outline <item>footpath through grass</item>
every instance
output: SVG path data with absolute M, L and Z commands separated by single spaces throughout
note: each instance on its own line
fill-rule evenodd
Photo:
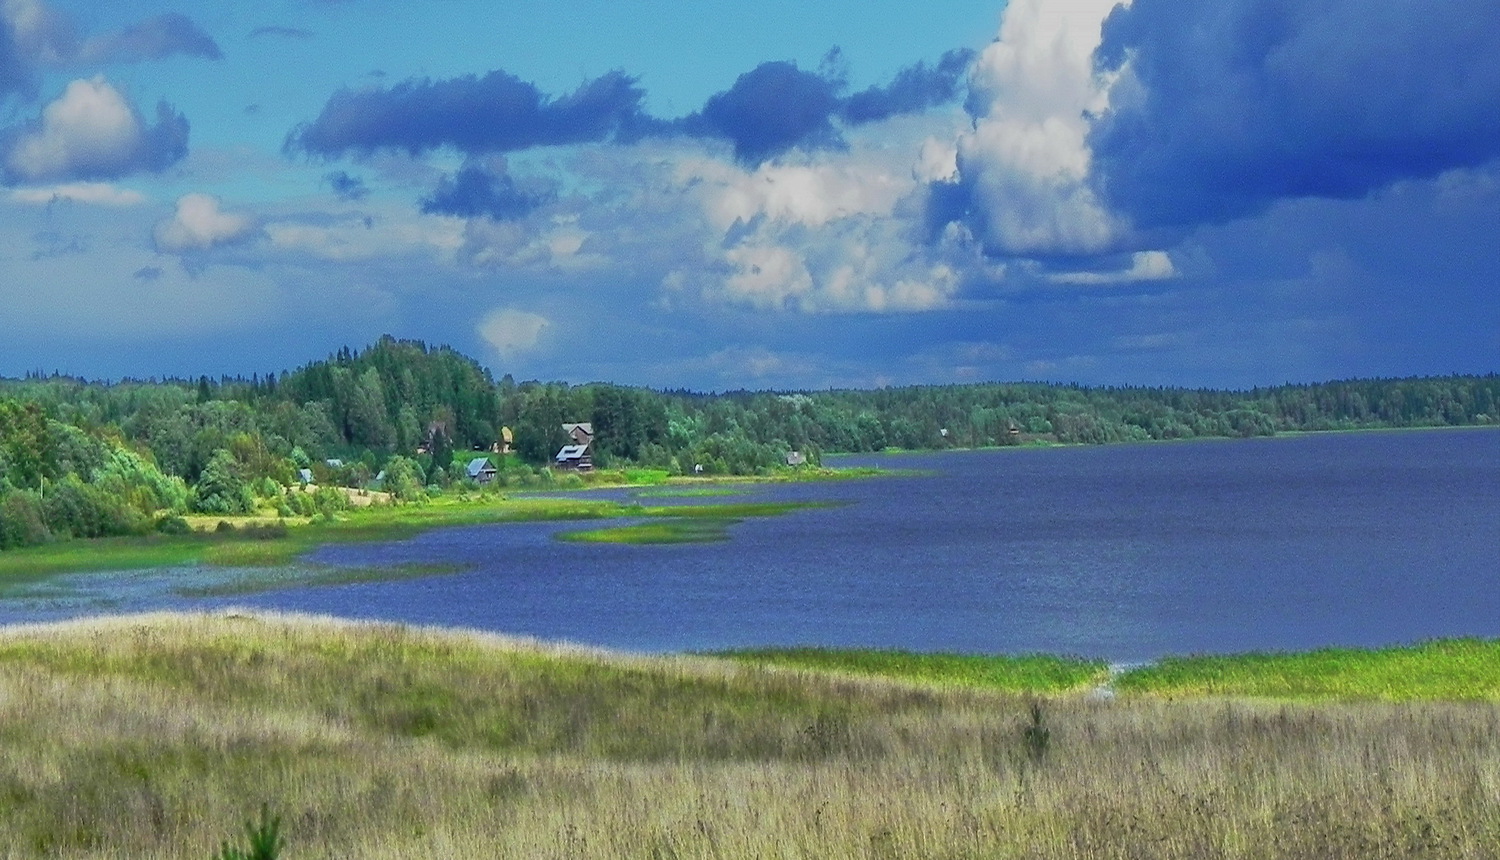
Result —
M 1120 692 L 1177 695 L 1249 696 L 1282 699 L 1332 699 L 1402 701 L 1423 700 L 1500 700 L 1500 640 L 1448 639 L 1407 646 L 1378 649 L 1332 648 L 1300 653 L 1254 653 L 1241 655 L 1172 657 L 1121 674 L 1113 683 Z

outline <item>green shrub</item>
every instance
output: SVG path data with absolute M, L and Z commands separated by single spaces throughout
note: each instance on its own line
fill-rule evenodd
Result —
M 158 532 L 168 535 L 185 535 L 191 533 L 192 529 L 188 522 L 181 516 L 170 514 L 166 514 L 157 519 L 155 528 Z
M 262 806 L 259 822 L 246 822 L 245 827 L 245 847 L 241 848 L 227 841 L 222 844 L 218 853 L 214 855 L 213 860 L 277 860 L 283 846 L 280 832 L 281 816 L 272 816 L 267 807 Z
M 45 543 L 51 540 L 52 536 L 44 520 L 41 502 L 37 494 L 30 491 L 11 491 L 0 496 L 0 550 L 9 549 Z

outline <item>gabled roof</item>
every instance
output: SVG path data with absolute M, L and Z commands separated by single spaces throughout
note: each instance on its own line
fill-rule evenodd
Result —
M 482 457 L 471 460 L 467 467 L 467 474 L 471 477 L 475 477 L 486 472 L 492 472 L 497 471 L 487 458 Z
M 570 460 L 580 459 L 586 455 L 588 447 L 587 445 L 568 445 L 560 449 L 555 459 L 558 463 Z
M 594 432 L 591 423 L 586 422 L 580 423 L 565 423 L 562 425 L 564 432 L 571 436 L 574 433 L 575 429 L 580 430 L 587 436 L 592 437 Z

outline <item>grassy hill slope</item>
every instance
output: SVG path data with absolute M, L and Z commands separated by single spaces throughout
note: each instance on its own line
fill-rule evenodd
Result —
M 232 614 L 139 616 L 0 630 L 0 857 L 208 858 L 264 805 L 282 817 L 287 858 L 530 858 L 1485 857 L 1500 849 L 1500 711 L 1493 702 L 1288 702 L 1125 694 L 1113 699 L 1074 693 L 1047 697 L 684 657 L 633 657 L 464 633 L 300 617 Z

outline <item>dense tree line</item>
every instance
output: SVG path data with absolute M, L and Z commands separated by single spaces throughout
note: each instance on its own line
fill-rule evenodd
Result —
M 700 393 L 494 379 L 484 367 L 451 349 L 385 338 L 362 351 L 344 350 L 291 372 L 233 378 L 95 383 L 60 376 L 0 381 L 0 548 L 62 538 L 142 533 L 187 512 L 233 514 L 268 506 L 290 513 L 327 512 L 342 496 L 294 493 L 306 469 L 318 484 L 364 486 L 383 474 L 385 488 L 406 501 L 424 499 L 429 487 L 463 479 L 464 462 L 487 453 L 509 427 L 517 453 L 496 463 L 539 476 L 566 440 L 563 423 L 591 422 L 595 435 L 594 461 L 599 467 L 648 466 L 676 473 L 753 474 L 777 468 L 793 450 L 816 462 L 822 453 L 1012 445 L 1038 441 L 1091 444 L 1158 439 L 1261 436 L 1287 431 L 1500 424 L 1500 375 L 1345 381 L 1232 391 L 1013 383 L 831 391 Z

